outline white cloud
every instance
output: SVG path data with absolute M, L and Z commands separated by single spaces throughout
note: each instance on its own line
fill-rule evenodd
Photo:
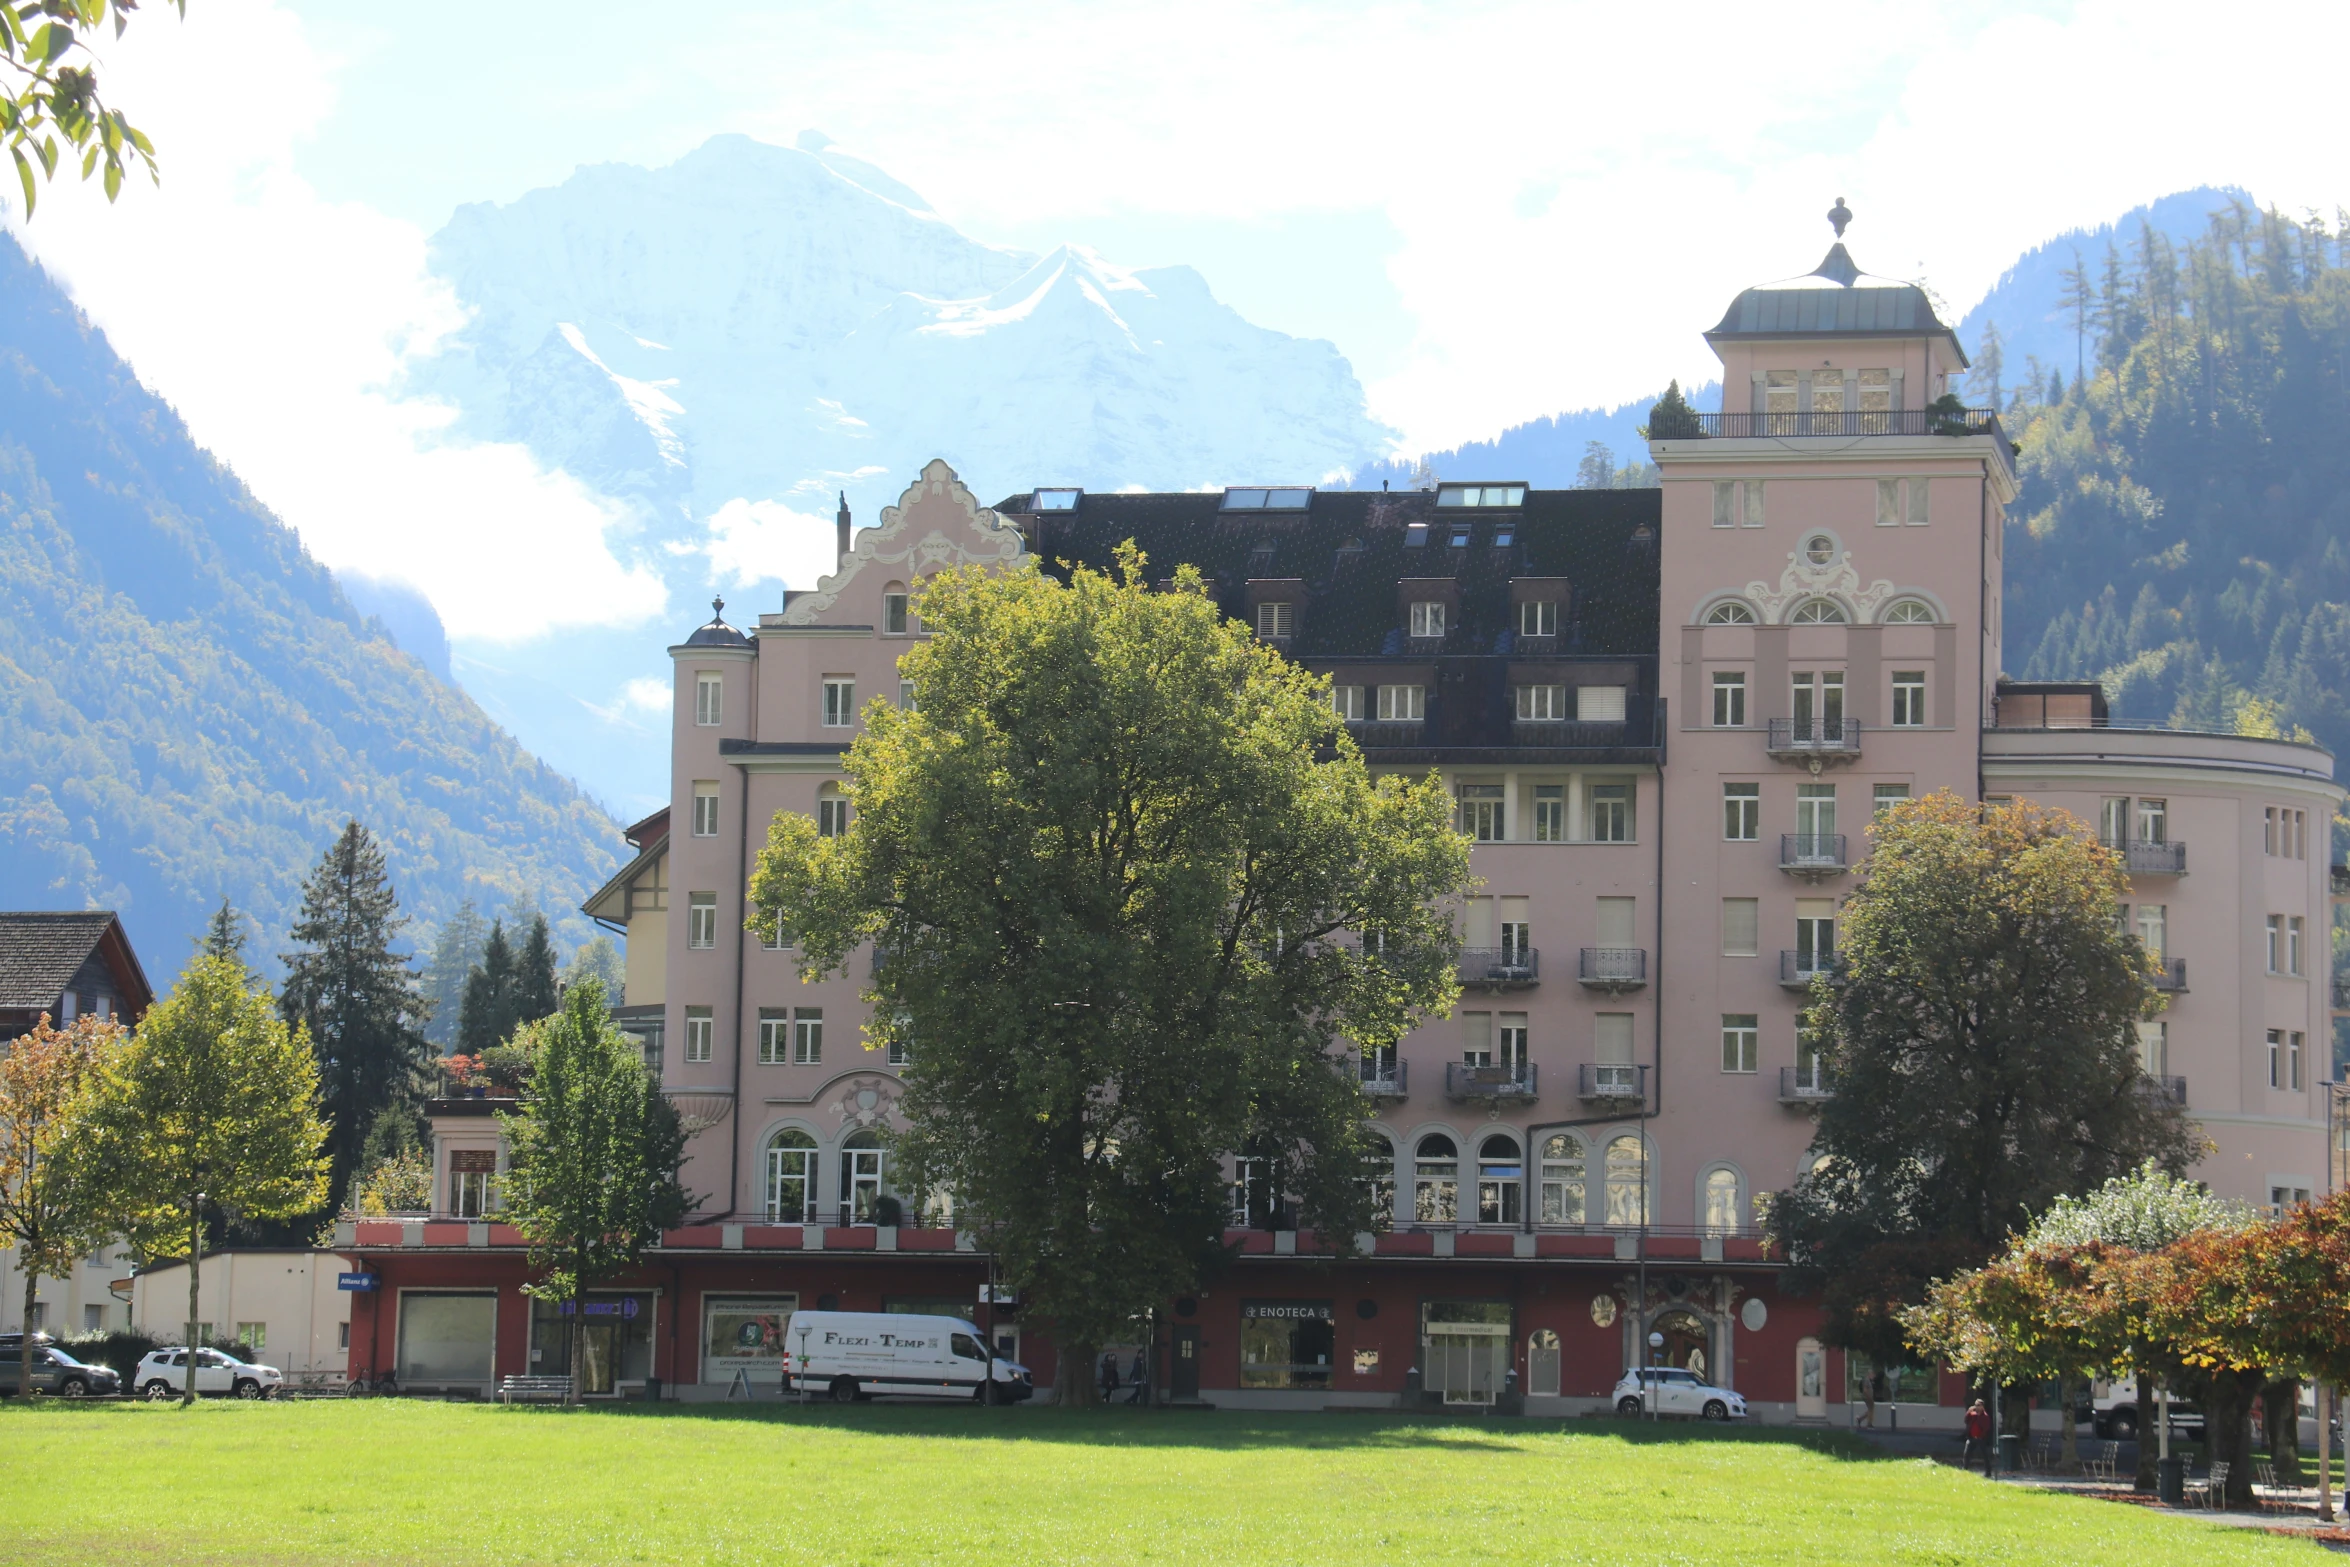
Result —
M 159 144 L 162 188 L 132 180 L 111 208 L 91 185 L 53 184 L 20 237 L 66 284 L 140 375 L 328 565 L 410 580 L 429 596 L 454 638 L 515 640 L 563 623 L 632 624 L 663 613 L 666 595 L 656 576 L 616 561 L 604 539 L 624 515 L 567 477 L 541 470 L 521 447 L 446 441 L 447 410 L 386 392 L 403 362 L 461 324 L 450 292 L 426 273 L 423 233 L 355 203 L 328 203 L 292 172 L 295 141 L 331 109 L 328 69 L 292 17 L 256 0 L 218 0 L 195 9 L 184 26 L 167 10 L 143 15 L 106 56 L 107 90 Z M 229 90 L 229 83 L 266 83 L 268 90 Z
M 609 704 L 598 704 L 582 700 L 582 706 L 608 723 L 626 723 L 632 728 L 650 732 L 649 727 L 633 721 L 636 715 L 667 717 L 672 707 L 673 691 L 669 681 L 651 677 L 638 677 L 625 681 Z
M 837 563 L 837 532 L 834 518 L 795 512 L 782 502 L 737 498 L 726 502 L 707 522 L 710 539 L 705 549 L 715 581 L 738 588 L 771 580 L 796 588 L 811 588 L 820 576 L 831 574 Z

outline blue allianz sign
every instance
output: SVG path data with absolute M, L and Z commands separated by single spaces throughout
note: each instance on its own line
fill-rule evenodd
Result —
M 338 1274 L 338 1289 L 347 1292 L 364 1292 L 377 1290 L 379 1277 L 373 1272 L 342 1272 Z

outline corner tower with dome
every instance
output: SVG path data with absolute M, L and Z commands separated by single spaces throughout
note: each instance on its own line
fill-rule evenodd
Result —
M 1373 769 L 1441 775 L 1481 883 L 1462 903 L 1461 1003 L 1376 1056 L 1332 1062 L 1362 1083 L 1390 1217 L 1362 1257 L 1334 1264 L 1247 1160 L 1232 1161 L 1228 1272 L 1159 1317 L 1160 1390 L 1235 1407 L 1495 1406 L 1557 1416 L 1605 1406 L 1625 1365 L 1660 1358 L 1737 1392 L 1763 1421 L 1824 1420 L 1866 1370 L 1818 1340 L 1818 1303 L 1789 1293 L 1757 1234 L 1755 1199 L 1797 1178 L 1829 1083 L 1800 1050 L 1795 1021 L 1812 976 L 1835 965 L 1841 907 L 1865 866 L 1868 818 L 1887 801 L 1946 788 L 1969 798 L 2024 795 L 2073 810 L 2124 853 L 2133 879 L 2122 917 L 2160 957 L 2168 1010 L 2141 1031 L 2143 1086 L 2185 1105 L 2214 1148 L 2196 1172 L 2222 1194 L 2271 1205 L 2326 1189 L 2330 995 L 2328 824 L 2343 795 L 2323 749 L 2286 740 L 2114 727 L 2094 684 L 2017 684 L 2001 678 L 2002 530 L 2017 493 L 2016 454 L 1994 416 L 1951 395 L 1966 357 L 1923 289 L 1861 271 L 1837 202 L 1835 243 L 1811 272 L 1740 292 L 1706 337 L 1724 364 L 1725 406 L 1651 428 L 1660 489 L 1539 491 L 1505 473 L 1445 474 L 1428 490 L 1366 493 L 1271 481 L 1182 494 L 1087 493 L 1048 476 L 989 507 L 934 461 L 869 531 L 841 526 L 837 570 L 741 630 L 719 613 L 676 645 L 670 806 L 630 830 L 641 853 L 589 906 L 631 938 L 624 1014 L 692 1131 L 684 1177 L 702 1206 L 640 1273 L 589 1299 L 598 1397 L 656 1378 L 679 1397 L 724 1397 L 739 1372 L 772 1389 L 774 1325 L 802 1306 L 970 1313 L 1001 1350 L 1056 1379 L 1050 1328 L 993 1299 L 983 1239 L 898 1187 L 889 1147 L 909 1063 L 863 1047 L 865 966 L 815 982 L 743 929 L 750 860 L 776 812 L 808 814 L 826 834 L 857 830 L 843 758 L 871 702 L 911 702 L 896 661 L 924 633 L 910 600 L 925 573 L 947 566 L 1106 565 L 1133 538 L 1160 572 L 1195 563 L 1224 611 L 1318 674 Z M 436 1102 L 434 1213 L 352 1225 L 345 1249 L 382 1282 L 353 1312 L 354 1371 L 472 1388 L 559 1354 L 564 1325 L 526 1300 L 526 1251 L 495 1214 L 498 1125 L 480 1099 Z M 1904 1425 L 1956 1426 L 1963 1386 L 1927 1375 L 1903 1383 Z

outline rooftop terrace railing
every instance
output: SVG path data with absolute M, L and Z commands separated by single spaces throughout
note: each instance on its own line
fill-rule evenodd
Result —
M 1931 409 L 1858 409 L 1799 412 L 1734 412 L 1694 413 L 1692 426 L 1672 432 L 1679 438 L 1819 438 L 1880 435 L 1957 437 L 1988 434 L 2004 436 L 1995 410 L 1984 408 L 1943 411 Z M 1660 438 L 1667 438 L 1662 431 L 1651 431 Z

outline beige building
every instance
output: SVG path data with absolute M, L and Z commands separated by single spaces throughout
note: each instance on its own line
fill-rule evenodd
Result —
M 225 1347 L 243 1345 L 239 1352 L 254 1362 L 276 1366 L 290 1381 L 316 1377 L 339 1384 L 348 1357 L 351 1296 L 338 1288 L 338 1275 L 347 1266 L 336 1252 L 295 1247 L 240 1247 L 205 1255 L 199 1272 L 198 1321 L 203 1339 Z M 135 1276 L 129 1310 L 130 1324 L 159 1343 L 177 1344 L 185 1341 L 188 1304 L 188 1275 L 185 1261 L 160 1264 Z

